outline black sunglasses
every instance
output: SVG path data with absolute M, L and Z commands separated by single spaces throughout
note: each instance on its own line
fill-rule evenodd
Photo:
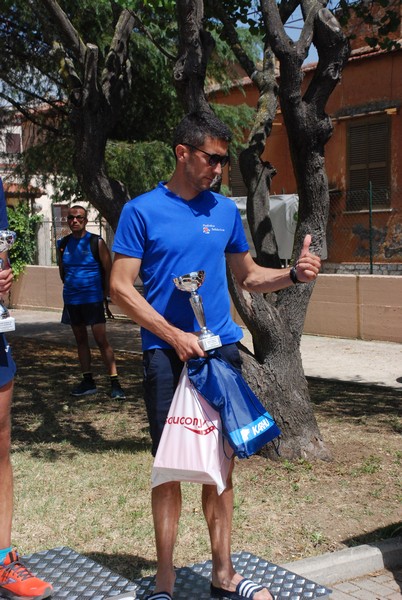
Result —
M 208 156 L 209 158 L 208 162 L 209 166 L 213 167 L 217 166 L 217 164 L 221 163 L 222 169 L 229 161 L 229 155 L 224 155 L 224 156 L 217 154 L 211 154 L 191 144 L 185 143 L 182 144 L 185 145 L 195 150 L 197 150 Z
M 85 218 L 84 216 L 80 215 L 68 215 L 67 218 L 68 221 L 73 221 L 75 219 L 80 222 L 83 222 Z

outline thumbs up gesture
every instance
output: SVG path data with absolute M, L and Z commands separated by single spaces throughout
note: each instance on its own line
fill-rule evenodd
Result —
M 303 283 L 307 283 L 312 281 L 316 278 L 321 267 L 321 258 L 310 252 L 311 239 L 311 235 L 307 234 L 304 239 L 303 246 L 299 257 L 294 267 L 294 271 L 297 278 L 297 282 Z

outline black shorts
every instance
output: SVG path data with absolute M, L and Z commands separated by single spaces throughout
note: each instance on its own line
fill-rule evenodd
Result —
M 96 303 L 76 304 L 65 304 L 63 310 L 61 321 L 64 324 L 77 326 L 84 325 L 88 326 L 106 322 L 104 306 L 103 302 L 94 302 Z
M 175 351 L 171 349 L 152 349 L 144 352 L 143 360 L 144 376 L 143 384 L 144 386 L 144 398 L 148 417 L 150 433 L 152 441 L 152 455 L 155 456 L 174 393 L 178 383 L 184 364 L 178 357 Z M 241 359 L 237 344 L 228 344 L 218 349 L 223 359 L 239 370 L 241 370 Z

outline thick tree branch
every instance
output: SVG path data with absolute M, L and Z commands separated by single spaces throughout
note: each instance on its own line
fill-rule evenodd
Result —
M 244 50 L 239 37 L 237 31 L 233 18 L 228 15 L 227 11 L 223 8 L 222 3 L 218 0 L 205 0 L 205 5 L 214 16 L 220 20 L 223 26 L 223 36 L 243 69 L 254 83 L 258 86 L 258 75 L 259 71 L 257 67 Z
M 83 65 L 86 51 L 86 47 L 78 33 L 71 23 L 66 14 L 55 0 L 40 0 L 52 17 L 53 22 L 55 23 L 61 38 L 66 47 L 70 48 L 78 60 L 81 65 Z M 34 4 L 32 0 L 30 0 L 30 4 Z
M 279 60 L 284 60 L 295 54 L 297 50 L 296 43 L 286 34 L 278 7 L 275 0 L 261 0 L 261 8 L 265 29 L 269 43 L 273 51 Z
M 102 75 L 102 86 L 105 97 L 110 103 L 114 109 L 119 105 L 125 90 L 129 89 L 131 85 L 131 65 L 128 56 L 128 47 L 130 36 L 135 24 L 139 21 L 135 13 L 127 10 L 123 10 L 120 15 L 116 25 L 110 49 L 106 58 L 105 65 Z
M 286 23 L 289 18 L 294 12 L 297 9 L 300 4 L 300 0 L 282 0 L 279 4 L 279 6 L 278 6 L 281 19 L 282 23 Z
M 211 35 L 203 29 L 203 7 L 202 0 L 177 0 L 177 13 L 179 33 L 179 55 L 173 71 L 175 84 L 180 98 L 187 112 L 208 112 L 212 110 L 206 98 L 204 87 L 208 61 L 215 44 Z
M 304 96 L 304 101 L 309 104 L 315 107 L 319 114 L 323 113 L 327 101 L 335 87 L 340 80 L 344 65 L 346 64 L 350 54 L 350 47 L 348 41 L 341 28 L 337 20 L 328 9 L 322 8 L 316 13 L 315 24 L 314 42 L 317 48 L 319 55 L 319 61 L 312 80 L 309 87 Z
M 81 87 L 82 83 L 81 79 L 78 75 L 73 62 L 67 55 L 63 46 L 63 45 L 58 42 L 54 41 L 52 53 L 58 62 L 59 64 L 59 73 L 68 88 L 73 90 Z

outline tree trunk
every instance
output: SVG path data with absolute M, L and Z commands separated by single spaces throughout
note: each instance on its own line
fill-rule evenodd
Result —
M 278 88 L 274 71 L 273 50 L 280 63 L 279 96 L 288 136 L 299 193 L 299 216 L 293 258 L 299 255 L 305 235 L 310 232 L 313 236 L 312 251 L 321 254 L 328 216 L 329 196 L 324 161 L 324 147 L 331 134 L 331 125 L 324 111 L 325 104 L 339 77 L 348 55 L 348 45 L 336 21 L 329 12 L 314 0 L 305 0 L 302 9 L 308 16 L 298 43 L 291 43 L 283 28 L 281 18 L 286 19 L 290 14 L 285 11 L 279 12 L 275 0 L 261 0 L 261 8 L 266 30 L 266 44 L 263 64 L 261 72 L 237 50 L 238 44 L 233 25 L 218 1 L 216 10 L 224 26 L 225 37 L 231 45 L 239 61 L 258 87 L 260 95 L 254 127 L 250 135 L 248 147 L 240 156 L 240 165 L 244 181 L 248 188 L 247 215 L 259 265 L 270 267 L 280 267 L 275 238 L 269 215 L 269 193 L 275 169 L 271 164 L 262 162 L 261 157 L 276 114 Z M 303 457 L 308 458 L 330 459 L 330 453 L 323 442 L 311 405 L 307 382 L 303 370 L 300 349 L 300 342 L 308 304 L 314 284 L 293 286 L 276 294 L 261 295 L 247 293 L 240 289 L 229 273 L 229 285 L 236 308 L 252 335 L 254 346 L 254 356 L 244 349 L 243 356 L 246 379 L 274 417 L 282 431 L 280 454 L 287 458 Z M 313 36 L 317 47 L 321 54 L 316 76 L 304 98 L 301 97 L 302 65 Z M 271 445 L 264 452 L 272 458 L 277 454 Z

